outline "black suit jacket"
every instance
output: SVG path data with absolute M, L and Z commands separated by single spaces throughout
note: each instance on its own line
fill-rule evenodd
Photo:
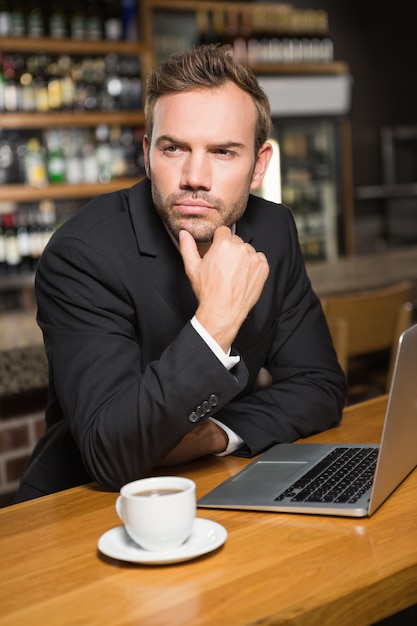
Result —
M 292 441 L 338 424 L 345 401 L 346 382 L 337 360 L 319 301 L 312 290 L 298 243 L 294 222 L 288 208 L 251 196 L 244 217 L 237 223 L 237 234 L 267 256 L 271 269 L 261 297 L 242 326 L 232 348 L 241 357 L 239 364 L 230 372 L 225 369 L 189 322 L 198 304 L 185 274 L 181 257 L 152 205 L 149 181 L 145 180 L 129 189 L 97 197 L 55 232 L 38 265 L 35 288 L 38 307 L 38 322 L 43 332 L 50 371 L 49 399 L 46 414 L 47 431 L 37 445 L 24 476 L 17 500 L 27 499 L 94 480 L 106 488 L 116 490 L 125 482 L 144 476 L 201 420 L 213 415 L 241 436 L 246 443 L 236 454 L 253 456 L 275 443 Z M 266 389 L 254 390 L 255 381 L 262 366 L 272 374 L 273 384 Z

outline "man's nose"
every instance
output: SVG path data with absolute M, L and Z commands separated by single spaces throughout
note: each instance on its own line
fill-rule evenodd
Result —
M 208 190 L 211 186 L 211 176 L 210 165 L 206 156 L 200 153 L 191 153 L 190 151 L 183 165 L 181 180 L 181 188 L 203 189 Z

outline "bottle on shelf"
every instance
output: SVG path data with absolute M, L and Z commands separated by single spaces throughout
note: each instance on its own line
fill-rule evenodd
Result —
M 109 126 L 102 124 L 97 127 L 95 132 L 96 138 L 96 147 L 95 152 L 98 169 L 98 180 L 103 183 L 111 181 L 112 175 L 112 152 L 109 140 Z
M 38 219 L 40 234 L 40 249 L 42 253 L 44 250 L 56 228 L 56 210 L 55 203 L 50 200 L 43 200 L 39 203 L 38 212 Z
M 45 150 L 37 137 L 30 137 L 26 143 L 25 166 L 25 183 L 31 186 L 38 187 L 46 186 L 48 181 L 47 176 L 47 170 L 45 160 Z
M 28 212 L 28 226 L 30 250 L 31 264 L 33 271 L 36 267 L 43 250 L 43 240 L 38 217 L 39 213 L 38 206 L 35 204 L 29 207 Z
M 61 103 L 62 109 L 70 111 L 74 109 L 75 95 L 75 88 L 72 73 L 72 61 L 69 55 L 64 54 L 59 56 L 57 61 L 58 73 L 60 83 L 61 99 Z
M 82 156 L 84 179 L 84 183 L 97 183 L 99 179 L 99 170 L 95 152 L 95 147 L 93 141 L 89 136 L 83 142 L 82 152 Z
M 6 79 L 4 73 L 4 67 L 3 56 L 0 50 L 0 113 L 4 111 L 5 107 L 5 91 Z
M 117 125 L 113 125 L 110 129 L 109 136 L 109 140 L 111 151 L 111 175 L 112 179 L 124 177 L 126 175 L 127 167 L 125 151 L 122 141 L 122 131 L 121 127 Z
M 19 78 L 20 86 L 20 109 L 24 112 L 32 112 L 36 111 L 36 98 L 34 81 L 34 77 L 32 73 L 28 69 L 28 65 L 26 61 L 26 67 L 22 71 Z
M 122 39 L 123 35 L 123 29 L 120 4 L 119 0 L 105 0 L 104 13 L 104 36 L 107 41 L 117 41 Z
M 3 215 L 0 215 L 0 276 L 5 276 L 7 273 L 7 268 L 6 249 L 4 231 L 3 219 Z
M 84 3 L 80 1 L 81 2 L 75 2 L 74 7 L 70 16 L 70 35 L 72 39 L 77 40 L 82 40 L 86 39 L 87 21 L 86 14 L 84 8 Z
M 52 60 L 47 67 L 47 81 L 48 103 L 48 109 L 51 111 L 60 111 L 63 107 L 62 95 L 61 80 L 59 74 L 60 70 L 59 66 L 56 60 Z
M 11 16 L 10 29 L 10 36 L 22 37 L 26 35 L 25 11 L 22 3 L 16 0 L 12 4 Z
M 39 2 L 39 0 L 33 0 L 29 5 L 28 9 L 27 20 L 27 36 L 30 38 L 38 38 L 46 36 L 46 32 L 43 12 Z
M 123 39 L 127 41 L 137 41 L 138 37 L 137 18 L 137 0 L 121 0 L 122 19 L 123 33 Z
M 49 63 L 49 57 L 46 55 L 39 55 L 35 57 L 31 57 L 31 62 L 33 66 L 32 74 L 33 76 L 33 83 L 35 92 L 36 112 L 43 113 L 49 112 L 48 80 L 47 77 L 47 67 Z
M 86 39 L 91 41 L 95 41 L 103 39 L 103 25 L 99 3 L 94 0 L 87 0 L 86 27 Z
M 15 213 L 16 236 L 20 262 L 19 271 L 22 273 L 30 272 L 32 268 L 32 262 L 30 248 L 30 240 L 28 226 L 27 212 L 24 207 L 20 207 Z
M 47 163 L 48 181 L 53 184 L 58 183 L 62 183 L 66 181 L 66 166 L 64 153 L 62 148 L 62 144 L 60 140 L 60 136 L 57 130 L 51 130 L 46 133 Z
M 18 82 L 14 60 L 12 55 L 6 55 L 3 61 L 4 83 L 4 111 L 9 112 L 14 112 L 18 111 L 18 106 L 19 98 L 18 91 L 20 87 Z
M 65 164 L 66 166 L 65 174 L 67 183 L 76 185 L 84 182 L 83 159 L 82 151 L 83 141 L 83 134 L 81 130 L 69 129 L 64 138 L 63 139 Z
M 11 14 L 10 7 L 8 1 L 0 0 L 0 36 L 9 36 L 11 28 Z
M 69 32 L 68 29 L 67 17 L 66 12 L 63 6 L 63 1 L 61 0 L 52 3 L 49 19 L 48 26 L 49 36 L 54 39 L 62 39 L 68 37 Z
M 19 272 L 20 268 L 21 259 L 18 245 L 16 224 L 15 224 L 13 211 L 3 216 L 3 231 L 5 255 L 5 259 L 7 267 L 7 274 L 15 274 Z
M 17 148 L 15 134 L 5 131 L 0 130 L 0 185 L 6 185 L 20 182 L 19 175 L 17 157 Z

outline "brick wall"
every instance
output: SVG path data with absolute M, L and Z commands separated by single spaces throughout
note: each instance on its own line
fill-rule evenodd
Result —
M 19 484 L 20 479 L 35 445 L 45 428 L 44 413 L 45 396 L 46 391 L 24 394 L 14 398 L 0 400 L 0 506 L 6 506 L 12 504 L 14 495 Z

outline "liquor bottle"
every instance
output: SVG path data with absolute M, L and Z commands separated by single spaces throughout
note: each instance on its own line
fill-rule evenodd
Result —
M 45 30 L 45 26 L 43 14 L 38 0 L 34 0 L 30 2 L 28 15 L 27 20 L 27 34 L 29 38 L 37 38 L 44 37 L 46 33 Z
M 26 142 L 24 137 L 16 130 L 12 130 L 9 134 L 8 140 L 11 152 L 11 162 L 9 170 L 9 184 L 22 184 L 24 181 L 24 162 L 26 150 Z
M 33 82 L 35 91 L 36 111 L 44 113 L 49 111 L 48 85 L 46 72 L 49 62 L 49 58 L 45 55 L 40 55 L 33 58 L 33 64 L 34 68 L 33 73 L 34 78 Z
M 0 36 L 9 36 L 11 29 L 11 14 L 10 10 L 9 3 L 3 0 L 0 0 Z
M 84 179 L 82 150 L 83 140 L 82 131 L 73 129 L 64 142 L 64 155 L 66 167 L 66 181 L 71 184 L 78 184 L 82 183 Z
M 121 40 L 123 35 L 123 28 L 121 16 L 120 3 L 118 0 L 105 0 L 104 15 L 104 36 L 107 41 L 114 41 Z
M 16 112 L 18 109 L 18 95 L 19 85 L 17 80 L 13 57 L 10 55 L 4 56 L 4 77 L 5 81 L 4 86 L 4 110 L 8 112 Z
M 21 273 L 30 272 L 32 267 L 30 248 L 30 240 L 28 227 L 27 210 L 22 206 L 15 214 L 16 237 L 20 260 L 20 266 L 19 268 Z
M 40 253 L 42 253 L 49 241 L 55 230 L 56 224 L 56 212 L 55 203 L 50 200 L 42 200 L 39 204 L 38 215 L 38 219 L 40 235 L 39 237 Z
M 22 3 L 16 0 L 13 4 L 11 14 L 10 35 L 20 37 L 26 36 L 25 12 Z
M 47 72 L 47 82 L 48 102 L 48 106 L 49 110 L 54 111 L 58 111 L 62 109 L 62 95 L 61 82 L 59 74 L 60 69 L 58 63 L 55 61 L 51 61 L 46 68 Z
M 120 126 L 114 125 L 110 129 L 109 140 L 111 151 L 111 179 L 120 178 L 126 176 L 127 164 L 125 157 L 125 151 L 122 142 L 122 130 Z
M 5 255 L 5 259 L 7 266 L 7 270 L 8 274 L 15 274 L 19 272 L 19 269 L 21 260 L 18 245 L 16 228 L 14 220 L 14 214 L 11 212 L 4 215 L 3 220 Z
M 13 158 L 12 149 L 10 145 L 9 137 L 4 133 L 6 132 L 0 129 L 0 185 L 6 185 L 12 183 L 11 176 L 11 170 Z
M 86 183 L 97 183 L 99 179 L 99 172 L 98 165 L 96 157 L 94 143 L 90 138 L 88 138 L 84 141 L 82 150 L 83 162 L 83 175 L 84 173 L 83 181 Z
M 0 214 L 0 276 L 3 276 L 7 274 L 6 249 L 6 245 L 4 233 L 3 218 Z
M 31 264 L 33 271 L 36 267 L 43 250 L 43 242 L 40 225 L 38 219 L 39 213 L 37 204 L 32 204 L 28 210 L 28 225 L 30 249 Z
M 23 112 L 32 112 L 36 111 L 36 98 L 34 80 L 34 76 L 32 72 L 33 66 L 31 64 L 30 57 L 26 62 L 25 66 L 20 75 L 19 81 L 20 83 L 20 107 Z
M 122 89 L 122 85 L 120 77 L 119 64 L 119 56 L 114 53 L 108 53 L 105 58 L 105 72 L 106 76 L 105 85 L 105 92 L 103 104 L 103 108 L 108 111 L 116 110 L 120 110 L 120 98 Z
M 66 16 L 65 12 L 62 6 L 62 0 L 59 2 L 53 2 L 52 5 L 51 12 L 49 16 L 49 35 L 51 38 L 60 39 L 66 38 L 68 35 L 68 28 Z
M 46 135 L 47 157 L 47 165 L 48 179 L 50 183 L 63 183 L 66 179 L 66 165 L 59 134 L 57 130 L 50 130 Z
M 4 69 L 3 56 L 0 50 L 0 112 L 3 112 L 5 107 L 4 99 L 5 97 L 5 89 L 6 79 L 4 75 Z
M 25 180 L 26 184 L 36 187 L 44 187 L 47 183 L 47 171 L 45 161 L 45 150 L 37 137 L 31 137 L 26 143 L 25 166 Z
M 58 73 L 60 82 L 61 98 L 61 106 L 63 110 L 71 111 L 74 107 L 75 99 L 75 87 L 72 72 L 72 58 L 68 55 L 61 55 L 58 59 L 57 63 L 58 67 Z
M 86 27 L 86 40 L 98 40 L 103 39 L 103 25 L 101 17 L 101 12 L 99 8 L 98 3 L 94 0 L 87 0 Z
M 109 130 L 108 126 L 103 124 L 96 127 L 96 148 L 95 152 L 98 166 L 98 180 L 103 183 L 111 181 L 112 171 L 112 153 L 109 141 Z
M 137 10 L 137 0 L 121 0 L 122 17 L 123 33 L 123 39 L 127 41 L 137 41 L 138 37 Z
M 86 38 L 86 32 L 87 28 L 86 21 L 86 15 L 83 4 L 82 2 L 76 2 L 70 17 L 70 35 L 72 39 L 78 40 L 82 40 Z
M 0 185 L 15 184 L 21 183 L 22 181 L 19 169 L 19 165 L 17 151 L 18 144 L 16 131 L 0 131 Z
M 94 62 L 92 57 L 84 57 L 80 63 L 81 75 L 81 80 L 77 87 L 82 86 L 82 105 L 84 110 L 94 110 L 97 106 L 97 97 L 94 73 Z

